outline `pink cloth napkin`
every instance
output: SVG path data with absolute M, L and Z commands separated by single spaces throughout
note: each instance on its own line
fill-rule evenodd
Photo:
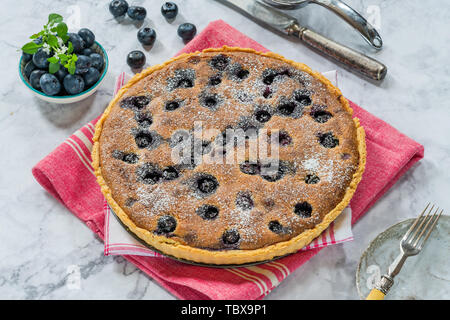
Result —
M 125 258 L 154 279 L 175 296 L 184 299 L 260 299 L 266 295 L 292 272 L 307 261 L 322 249 L 318 248 L 297 253 L 275 261 L 251 267 L 220 269 L 194 266 L 163 258 L 124 255 Z M 36 165 L 32 170 L 34 176 L 39 183 L 102 239 L 104 239 L 104 198 L 93 174 L 90 151 L 96 118 L 76 132 Z M 350 102 L 355 114 L 360 120 L 366 132 L 367 154 L 366 170 L 351 203 L 353 223 L 391 187 L 412 165 L 423 157 L 424 151 L 423 146 L 399 132 L 391 126 Z M 268 50 L 222 21 L 218 20 L 211 23 L 180 52 L 190 52 L 211 47 L 232 46 L 248 47 L 263 51 Z

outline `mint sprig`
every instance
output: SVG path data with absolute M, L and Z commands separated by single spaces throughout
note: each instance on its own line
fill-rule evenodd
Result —
M 73 53 L 73 46 L 69 39 L 67 25 L 63 22 L 63 18 L 60 14 L 52 13 L 48 17 L 48 22 L 43 27 L 43 29 L 39 32 L 29 37 L 34 40 L 39 39 L 41 41 L 31 41 L 27 43 L 22 47 L 22 51 L 29 54 L 34 54 L 42 47 L 51 57 L 47 59 L 49 62 L 49 72 L 53 74 L 57 72 L 60 68 L 62 66 L 66 68 L 70 74 L 75 74 L 76 62 L 78 60 L 77 55 Z

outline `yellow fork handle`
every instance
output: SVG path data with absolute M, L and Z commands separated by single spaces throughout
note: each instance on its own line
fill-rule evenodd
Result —
M 384 300 L 385 294 L 381 291 L 378 289 L 374 288 L 369 294 L 366 299 L 367 300 Z

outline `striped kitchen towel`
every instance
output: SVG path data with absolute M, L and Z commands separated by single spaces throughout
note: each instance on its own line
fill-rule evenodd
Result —
M 122 255 L 125 259 L 132 263 L 177 297 L 184 299 L 261 299 L 291 273 L 324 248 L 317 248 L 293 254 L 278 260 L 252 267 L 219 269 L 189 265 L 171 259 L 130 255 Z M 90 151 L 96 118 L 79 130 L 38 163 L 32 170 L 33 175 L 43 188 L 56 198 L 104 241 L 105 219 L 104 198 L 93 174 Z M 367 155 L 366 170 L 351 202 L 352 216 L 352 224 L 358 219 L 415 163 L 423 157 L 424 151 L 423 146 L 401 133 L 391 126 L 350 102 L 351 106 L 366 132 Z M 244 35 L 224 22 L 220 20 L 210 23 L 198 36 L 188 43 L 182 52 L 190 52 L 211 47 L 234 46 L 247 47 L 263 51 L 268 51 L 253 40 Z
M 131 255 L 155 257 L 164 257 L 163 255 L 151 250 L 140 242 L 126 231 L 115 216 L 111 209 L 105 201 L 105 228 L 104 251 L 105 255 Z M 309 245 L 300 250 L 303 251 L 345 242 L 353 240 L 353 236 L 351 228 L 351 208 L 347 207 L 336 220 L 332 222 L 328 228 L 318 237 L 312 241 Z M 117 78 L 114 90 L 114 96 L 120 89 L 131 77 L 123 72 Z M 333 84 L 337 86 L 337 72 L 335 70 L 323 73 Z

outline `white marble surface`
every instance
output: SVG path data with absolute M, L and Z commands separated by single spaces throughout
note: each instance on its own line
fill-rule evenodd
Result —
M 87 228 L 38 185 L 31 175 L 31 168 L 78 128 L 102 112 L 110 98 L 115 76 L 122 70 L 128 70 L 124 58 L 130 50 L 141 48 L 136 39 L 137 26 L 129 23 L 119 24 L 111 18 L 107 8 L 108 1 L 2 0 L 0 52 L 1 75 L 0 82 L 0 216 L 0 298 L 24 299 L 175 299 L 154 281 L 121 258 L 103 257 L 103 245 Z M 213 0 L 177 0 L 181 15 L 170 25 L 160 15 L 159 8 L 163 1 L 129 0 L 133 3 L 144 4 L 148 10 L 148 24 L 157 29 L 158 39 L 152 50 L 146 53 L 149 65 L 162 62 L 182 48 L 183 44 L 176 34 L 177 24 L 186 21 L 194 22 L 200 31 L 210 21 L 221 18 L 268 48 L 295 60 L 304 62 L 320 72 L 338 68 L 340 75 L 340 87 L 346 96 L 425 146 L 426 157 L 405 175 L 354 227 L 355 241 L 327 248 L 291 275 L 268 295 L 267 299 L 357 299 L 355 273 L 359 257 L 372 239 L 389 225 L 415 215 L 427 201 L 433 201 L 450 210 L 449 184 L 450 180 L 450 70 L 449 63 L 450 41 L 450 4 L 445 0 L 424 1 L 418 0 L 378 1 L 347 0 L 348 4 L 369 16 L 379 9 L 382 36 L 386 47 L 380 52 L 374 53 L 351 28 L 323 8 L 312 5 L 294 13 L 306 24 L 335 39 L 377 58 L 389 67 L 388 77 L 380 85 L 366 81 L 342 69 L 298 42 L 265 30 L 232 10 Z M 31 95 L 20 81 L 17 70 L 19 55 L 17 49 L 45 22 L 48 12 L 58 12 L 68 17 L 79 9 L 81 26 L 91 28 L 109 53 L 110 67 L 106 81 L 95 95 L 79 104 L 63 106 L 44 103 Z M 80 287 L 68 275 L 73 268 L 79 268 L 81 276 Z

